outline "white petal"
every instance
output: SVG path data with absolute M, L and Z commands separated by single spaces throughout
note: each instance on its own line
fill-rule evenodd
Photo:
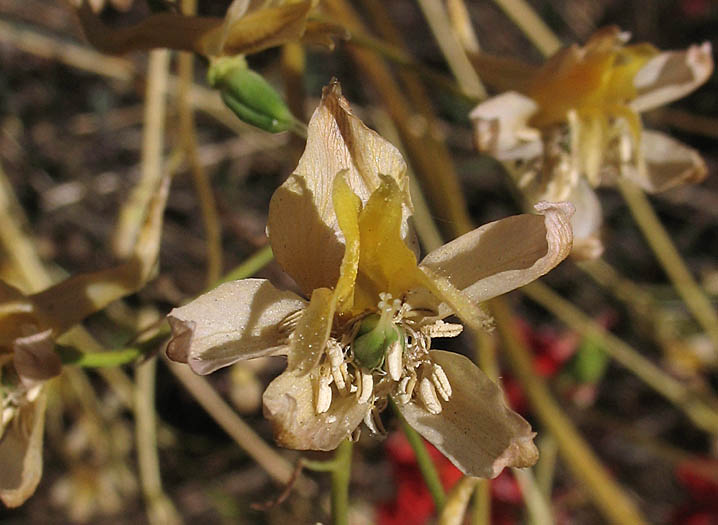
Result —
M 683 97 L 703 84 L 710 76 L 713 70 L 713 63 L 711 46 L 709 42 L 692 46 L 686 50 L 663 52 L 647 62 L 634 77 L 634 84 L 639 94 L 630 104 L 633 109 L 639 112 L 645 111 L 668 103 L 672 101 Z
M 488 153 L 503 161 L 521 159 L 531 159 L 541 154 L 542 148 L 541 139 L 539 131 L 529 126 L 528 122 L 538 109 L 537 105 L 532 99 L 515 92 L 507 92 L 490 99 L 478 105 L 470 114 L 474 126 L 475 138 L 479 151 Z
M 196 373 L 206 374 L 240 360 L 279 353 L 285 344 L 288 334 L 280 332 L 278 325 L 286 316 L 303 308 L 307 302 L 291 292 L 278 290 L 269 281 L 262 279 L 247 279 L 225 283 L 184 306 L 173 309 L 168 316 L 173 335 L 167 347 L 167 354 L 173 360 L 187 362 Z
M 533 441 L 534 434 L 526 421 L 506 406 L 501 390 L 468 359 L 462 355 L 441 351 L 431 351 L 431 358 L 444 369 L 453 387 L 451 399 L 443 404 L 443 410 L 438 414 L 431 414 L 421 404 L 414 401 L 405 404 L 397 403 L 399 410 L 410 425 L 435 446 L 463 472 L 467 475 L 488 478 L 496 477 L 504 467 L 525 467 L 533 465 L 539 456 Z
M 347 169 L 345 179 L 354 193 L 366 204 L 370 194 L 380 185 L 380 174 L 393 177 L 405 194 L 402 235 L 410 246 L 415 246 L 414 234 L 408 223 L 411 212 L 411 203 L 405 162 L 396 148 L 362 123 L 352 112 L 337 82 L 325 87 L 322 100 L 309 123 L 306 149 L 294 173 L 276 191 L 271 199 L 267 229 L 276 259 L 289 275 L 293 277 L 308 297 L 315 288 L 333 288 L 336 284 L 344 251 L 343 239 L 333 207 L 332 195 L 334 179 L 339 172 Z
M 301 376 L 294 373 L 286 371 L 271 382 L 263 396 L 264 416 L 271 421 L 276 442 L 281 446 L 301 450 L 332 450 L 351 434 L 361 422 L 370 408 L 370 404 L 358 404 L 353 396 L 334 396 L 327 411 L 319 414 L 315 412 L 313 387 L 314 373 Z
M 565 258 L 571 250 L 572 240 L 570 218 L 574 211 L 571 203 L 552 203 L 540 202 L 534 207 L 544 215 L 518 215 L 490 223 L 474 230 L 429 253 L 419 266 L 428 269 L 451 282 L 453 286 L 461 290 L 476 304 L 529 283 L 548 272 Z
M 641 136 L 641 152 L 643 156 L 643 164 L 637 168 L 631 165 L 624 167 L 622 174 L 628 177 L 645 190 L 651 193 L 666 191 L 681 184 L 700 182 L 707 174 L 707 169 L 704 161 L 695 150 L 662 133 L 650 131 L 644 131 Z

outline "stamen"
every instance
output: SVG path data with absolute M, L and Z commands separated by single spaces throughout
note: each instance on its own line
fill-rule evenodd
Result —
M 330 340 L 327 344 L 327 353 L 331 369 L 332 376 L 337 387 L 340 391 L 344 391 L 346 387 L 346 378 L 348 374 L 346 365 L 344 362 L 344 356 L 340 345 L 335 340 Z
M 395 381 L 399 381 L 401 378 L 403 370 L 403 346 L 400 341 L 397 340 L 390 345 L 386 355 L 387 370 L 391 378 Z
M 457 337 L 463 330 L 463 325 L 454 323 L 447 323 L 441 320 L 437 320 L 435 323 L 421 327 L 421 333 L 431 338 L 447 337 Z
M 442 367 L 434 363 L 431 375 L 431 379 L 438 393 L 444 400 L 448 402 L 452 394 L 452 389 L 448 379 Z
M 419 397 L 428 412 L 435 415 L 440 413 L 442 411 L 442 407 L 437 396 L 434 384 L 426 377 L 421 379 L 419 386 Z
M 367 427 L 373 435 L 378 435 L 383 436 L 386 434 L 386 430 L 384 427 L 380 417 L 380 412 L 376 407 L 372 407 L 372 409 L 365 414 L 364 422 Z
M 398 388 L 399 393 L 398 397 L 401 404 L 406 404 L 410 402 L 412 398 L 413 394 L 417 381 L 416 375 L 412 373 L 413 374 L 409 376 L 405 376 L 401 381 Z
M 315 403 L 315 410 L 318 415 L 327 411 L 331 404 L 332 396 L 331 383 L 333 379 L 330 373 L 327 373 L 326 369 L 322 369 L 318 380 Z
M 373 377 L 371 373 L 365 373 L 359 370 L 357 377 L 359 390 L 358 391 L 358 397 L 357 402 L 361 404 L 369 401 L 373 392 Z

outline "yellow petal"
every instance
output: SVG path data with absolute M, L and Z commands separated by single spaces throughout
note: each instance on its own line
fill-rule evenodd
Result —
M 360 253 L 359 215 L 361 208 L 361 201 L 353 192 L 345 180 L 343 171 L 335 178 L 333 194 L 334 209 L 337 217 L 338 225 L 344 235 L 345 245 L 345 251 L 340 269 L 340 276 L 335 289 L 334 298 L 339 312 L 348 311 L 352 307 L 354 300 L 355 281 L 357 276 Z
M 397 149 L 366 126 L 352 114 L 348 104 L 342 96 L 338 83 L 334 82 L 324 89 L 322 101 L 309 123 L 306 149 L 295 172 L 274 194 L 270 203 L 268 226 L 268 233 L 276 259 L 288 274 L 293 277 L 307 297 L 314 289 L 323 287 L 334 288 L 339 277 L 339 269 L 344 253 L 344 245 L 333 204 L 333 188 L 336 175 L 346 169 L 344 178 L 354 194 L 365 202 L 380 183 L 380 174 L 388 175 L 394 179 L 404 195 L 402 210 L 402 237 L 412 244 L 414 237 L 408 223 L 411 210 L 406 165 Z
M 382 176 L 382 185 L 371 195 L 359 217 L 360 247 L 359 270 L 355 300 L 355 309 L 362 310 L 376 307 L 381 292 L 387 292 L 397 299 L 410 289 L 425 286 L 427 279 L 418 269 L 415 255 L 407 246 L 401 236 L 404 195 L 392 177 Z
M 287 370 L 292 372 L 299 376 L 306 375 L 316 367 L 322 355 L 332 327 L 336 303 L 332 290 L 325 288 L 320 288 L 313 291 L 309 305 L 305 309 L 301 318 L 291 338 Z

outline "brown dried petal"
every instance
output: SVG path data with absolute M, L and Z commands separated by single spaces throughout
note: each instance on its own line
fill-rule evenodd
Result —
M 0 499 L 7 507 L 16 507 L 22 505 L 34 492 L 40 480 L 42 473 L 42 450 L 46 400 L 44 393 L 40 393 L 39 397 L 32 403 L 22 407 L 17 415 L 5 432 L 0 442 Z
M 263 396 L 264 416 L 272 422 L 275 440 L 280 446 L 300 450 L 333 450 L 357 428 L 370 408 L 369 403 L 358 403 L 355 396 L 335 396 L 328 411 L 316 415 L 313 386 L 316 382 L 313 377 L 316 372 L 301 376 L 287 370 L 270 383 Z
M 225 283 L 185 305 L 172 310 L 167 318 L 172 329 L 172 337 L 167 347 L 167 356 L 176 361 L 187 362 L 197 374 L 207 374 L 240 360 L 276 354 L 284 349 L 288 334 L 280 331 L 278 325 L 286 316 L 303 308 L 306 302 L 292 292 L 277 290 L 269 281 L 261 279 L 247 279 Z
M 542 276 L 562 261 L 570 253 L 573 237 L 569 221 L 575 210 L 570 203 L 552 203 L 540 202 L 535 207 L 542 215 L 518 215 L 490 223 L 474 230 L 429 253 L 420 264 L 420 268 L 426 268 L 446 279 L 455 287 L 461 290 L 475 303 L 482 302 L 524 285 Z
M 530 467 L 538 460 L 538 451 L 533 442 L 535 434 L 525 420 L 506 406 L 501 390 L 467 358 L 458 354 L 436 350 L 431 352 L 431 358 L 443 368 L 452 386 L 452 396 L 448 402 L 442 402 L 443 409 L 438 415 L 431 414 L 419 403 L 413 401 L 404 405 L 397 403 L 399 410 L 410 425 L 435 446 L 463 472 L 468 475 L 485 478 L 494 478 L 506 467 Z
M 13 344 L 13 358 L 15 368 L 24 386 L 30 388 L 38 383 L 59 375 L 62 370 L 62 361 L 56 352 L 51 330 L 46 330 L 29 336 L 17 338 Z

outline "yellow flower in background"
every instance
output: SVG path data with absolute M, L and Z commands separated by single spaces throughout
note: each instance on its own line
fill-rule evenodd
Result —
M 307 146 L 296 170 L 272 196 L 267 231 L 277 261 L 298 284 L 302 295 L 278 290 L 266 279 L 248 279 L 227 283 L 173 311 L 167 316 L 173 333 L 166 352 L 172 359 L 187 363 L 196 373 L 205 374 L 243 359 L 269 355 L 287 355 L 288 368 L 268 386 L 263 396 L 264 412 L 280 445 L 297 449 L 332 450 L 354 433 L 363 421 L 372 432 L 382 432 L 379 415 L 391 398 L 408 422 L 467 474 L 493 478 L 506 466 L 527 466 L 536 462 L 537 454 L 530 425 L 505 405 L 501 391 L 466 356 L 434 349 L 434 339 L 459 335 L 464 325 L 481 330 L 487 319 L 478 304 L 541 277 L 566 257 L 571 248 L 570 203 L 539 203 L 540 215 L 521 215 L 487 224 L 432 252 L 418 264 L 406 165 L 398 150 L 354 117 L 336 82 L 325 88 L 321 103 L 310 121 Z M 464 324 L 443 321 L 453 314 Z
M 602 246 L 598 234 L 602 219 L 600 204 L 592 188 L 612 182 L 619 176 L 627 177 L 649 192 L 664 191 L 682 183 L 701 181 L 706 175 L 705 164 L 697 152 L 664 134 L 643 129 L 639 113 L 683 97 L 704 83 L 714 70 L 710 43 L 706 43 L 680 51 L 661 52 L 649 44 L 625 45 L 631 35 L 609 26 L 595 33 L 583 47 L 574 45 L 561 50 L 539 68 L 521 65 L 526 73 L 523 79 L 516 76 L 514 89 L 481 103 L 471 113 L 479 149 L 505 162 L 530 205 L 542 200 L 568 200 L 577 206 L 572 222 L 574 233 L 574 255 L 585 258 L 600 256 Z
M 159 249 L 163 213 L 169 189 L 169 176 L 165 176 L 157 192 L 150 203 L 144 223 L 129 259 L 115 267 L 90 273 L 76 275 L 37 293 L 28 295 L 0 280 L 0 500 L 9 507 L 19 506 L 33 494 L 42 475 L 42 450 L 46 400 L 43 390 L 44 382 L 61 373 L 62 362 L 55 348 L 55 341 L 82 320 L 120 298 L 138 291 L 154 275 Z

